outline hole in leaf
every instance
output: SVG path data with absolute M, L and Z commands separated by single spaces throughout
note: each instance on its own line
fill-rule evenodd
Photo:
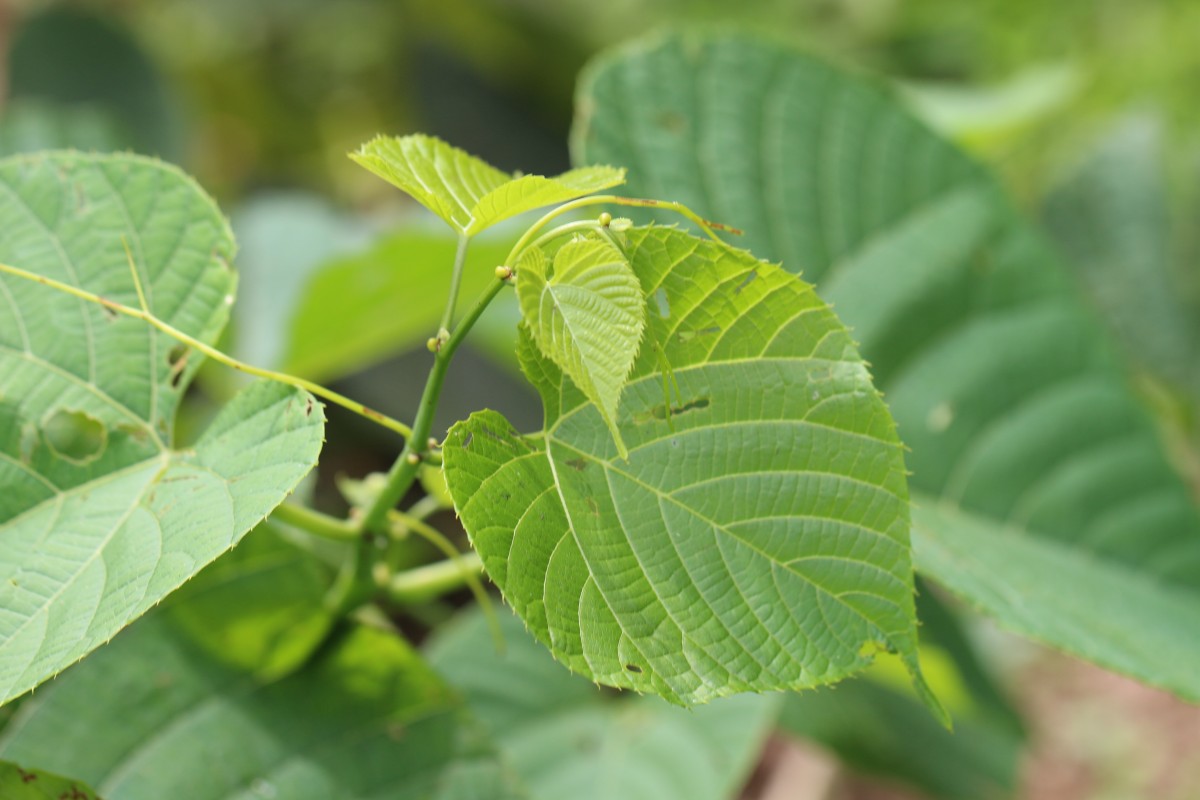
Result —
M 172 388 L 177 388 L 180 386 L 190 352 L 189 348 L 181 344 L 175 344 L 167 354 L 167 359 L 170 370 L 170 384 Z
M 655 293 L 654 298 L 660 318 L 666 319 L 670 317 L 670 307 L 668 297 L 665 289 L 660 287 Z
M 59 457 L 77 464 L 85 464 L 98 458 L 105 448 L 107 441 L 107 430 L 99 420 L 81 411 L 69 411 L 60 409 L 47 419 L 42 426 L 45 439 L 51 450 Z
M 756 278 L 759 276 L 757 270 L 751 270 L 740 284 L 735 288 L 735 294 L 738 294 Z

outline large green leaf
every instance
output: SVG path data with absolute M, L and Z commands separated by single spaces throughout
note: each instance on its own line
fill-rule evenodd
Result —
M 916 661 L 907 493 L 901 450 L 891 419 L 846 331 L 808 284 L 750 255 L 673 229 L 653 228 L 628 233 L 628 258 L 644 290 L 660 310 L 648 315 L 646 340 L 626 386 L 617 422 L 629 456 L 623 460 L 598 410 L 524 335 L 521 352 L 527 373 L 543 397 L 545 435 L 522 438 L 498 413 L 482 412 L 451 428 L 444 449 L 446 476 L 455 505 L 489 574 L 538 639 L 572 669 L 605 684 L 661 694 L 674 702 L 695 703 L 742 691 L 804 688 L 838 680 L 868 664 L 878 649 L 898 650 L 921 687 Z
M 280 503 L 314 464 L 323 438 L 323 414 L 310 396 L 279 384 L 255 383 L 232 400 L 194 447 L 176 452 L 171 446 L 171 425 L 180 397 L 201 359 L 181 352 L 151 327 L 30 281 L 0 277 L 0 598 L 0 703 L 20 694 L 94 649 L 230 547 Z M 130 156 L 89 156 L 63 153 L 0 161 L 0 260 L 132 305 L 138 302 L 123 244 L 128 241 L 152 312 L 197 338 L 212 343 L 226 321 L 236 279 L 228 264 L 234 244 L 214 204 L 184 174 L 160 163 Z
M 356 162 L 404 191 L 444 220 L 462 235 L 471 236 L 502 220 L 543 206 L 561 203 L 618 185 L 623 181 L 624 170 L 600 166 L 577 169 L 552 178 L 533 175 L 510 175 L 434 137 L 419 134 L 402 137 L 378 136 L 350 155 Z
M 645 301 L 640 284 L 622 253 L 612 244 L 603 239 L 583 238 L 564 243 L 554 255 L 549 276 L 546 256 L 540 248 L 528 249 L 517 267 L 517 292 L 527 329 L 541 352 L 569 377 L 599 411 L 614 437 L 621 458 L 627 455 L 616 424 L 617 408 L 626 377 L 634 364 L 645 323 Z
M 477 726 L 464 716 L 461 702 L 397 635 L 355 627 L 325 649 L 305 670 L 279 682 L 262 684 L 247 674 L 212 661 L 177 634 L 162 614 L 154 614 L 127 630 L 114 642 L 28 699 L 0 738 L 0 757 L 20 763 L 79 776 L 110 800 L 159 800 L 176 797 L 197 800 L 231 800 L 265 796 L 291 800 L 458 800 L 500 800 L 517 796 Z
M 1169 186 L 1162 125 L 1151 117 L 1133 117 L 1112 129 L 1086 154 L 1086 158 L 1046 199 L 1044 214 L 1049 232 L 1070 259 L 1080 281 L 1131 359 L 1170 384 L 1190 394 L 1193 402 L 1200 405 L 1200 295 L 1200 284 L 1189 285 L 1177 259 L 1181 237 L 1168 207 Z
M 500 619 L 506 645 L 504 654 L 497 654 L 484 617 L 475 609 L 438 631 L 426 650 L 432 664 L 464 696 L 476 717 L 494 732 L 498 747 L 528 787 L 533 800 L 612 800 L 659 800 L 666 797 L 694 800 L 725 800 L 736 795 L 758 757 L 778 711 L 780 696 L 745 696 L 724 699 L 703 708 L 688 710 L 673 707 L 654 697 L 615 698 L 560 666 L 524 629 L 517 617 L 505 613 Z
M 921 568 L 1010 627 L 1136 677 L 1194 696 L 1200 691 L 1200 672 L 1169 663 L 1148 635 L 1170 630 L 1175 643 L 1194 640 L 1197 614 L 1183 612 L 1200 587 L 1200 521 L 1191 498 L 1163 456 L 1154 426 L 1127 386 L 1121 366 L 1060 261 L 1013 210 L 987 172 L 921 126 L 884 91 L 779 44 L 745 36 L 695 33 L 652 37 L 594 65 L 581 87 L 575 146 L 580 159 L 630 164 L 630 193 L 675 197 L 705 215 L 743 227 L 751 247 L 819 280 L 822 292 L 855 331 L 908 445 L 916 502 L 930 510 L 913 532 Z M 1063 565 L 1036 594 L 1018 594 L 1028 581 L 1029 555 L 1044 549 Z M 961 569 L 947 556 L 978 535 L 996 543 L 983 570 Z M 1119 596 L 1127 605 L 1123 613 L 1071 631 L 1061 622 L 1089 609 L 1096 614 Z M 968 517 L 941 517 L 946 508 L 970 511 Z
M 422 344 L 437 330 L 451 266 L 455 256 L 455 242 L 451 236 L 411 229 L 387 235 L 360 252 L 335 259 L 321 266 L 304 286 L 292 317 L 284 362 L 289 372 L 320 380 L 342 377 L 386 357 Z M 504 261 L 510 247 L 484 236 L 475 238 L 469 247 L 460 294 L 471 299 L 495 279 L 493 268 Z
M 8 762 L 0 762 L 0 796 L 8 800 L 99 800 L 98 796 L 87 787 L 78 781 L 38 770 L 30 770 Z

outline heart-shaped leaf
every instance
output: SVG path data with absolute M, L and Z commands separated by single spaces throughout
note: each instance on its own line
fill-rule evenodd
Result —
M 627 455 L 616 424 L 617 408 L 625 380 L 634 363 L 644 327 L 645 303 L 640 284 L 622 253 L 609 242 L 594 237 L 569 241 L 555 252 L 552 275 L 547 276 L 546 256 L 538 247 L 526 251 L 517 267 L 517 292 L 524 320 L 541 353 L 555 363 L 598 409 L 614 437 L 621 457 Z
M 545 435 L 523 438 L 495 412 L 482 412 L 451 428 L 444 450 L 446 475 L 455 505 L 490 575 L 535 635 L 572 669 L 602 683 L 660 694 L 677 703 L 697 703 L 737 692 L 804 688 L 835 681 L 867 665 L 879 648 L 898 651 L 924 691 L 917 664 L 905 465 L 894 425 L 844 327 L 806 283 L 745 253 L 672 229 L 654 228 L 628 232 L 628 257 L 646 296 L 655 297 L 659 311 L 648 315 L 646 341 L 625 389 L 617 423 L 630 451 L 622 460 L 598 409 L 524 336 L 520 354 L 545 406 Z
M 547 205 L 562 203 L 618 185 L 624 181 L 624 170 L 601 166 L 576 169 L 555 177 L 531 175 L 517 176 L 499 170 L 479 159 L 432 136 L 418 134 L 401 137 L 380 136 L 363 145 L 351 158 L 367 169 L 401 189 L 444 220 L 461 235 L 471 236 L 507 218 Z
M 987 172 L 927 130 L 882 90 L 781 44 L 743 35 L 696 32 L 655 36 L 597 64 L 582 84 L 574 151 L 582 159 L 630 164 L 630 193 L 677 198 L 701 214 L 743 227 L 754 250 L 814 277 L 860 342 L 909 447 L 917 517 L 913 538 L 918 567 L 1006 625 L 1085 658 L 1192 698 L 1200 698 L 1196 629 L 1200 613 L 1200 514 L 1163 452 L 1154 423 L 1128 385 L 1126 372 L 1064 265 L 1012 208 Z
M 172 421 L 180 398 L 201 360 L 149 326 L 39 284 L 0 275 L 0 626 L 0 704 L 26 691 L 94 649 L 230 547 L 280 503 L 314 465 L 324 436 L 322 410 L 308 394 L 277 384 L 255 383 L 235 397 L 192 448 L 176 451 L 171 444 Z M 172 167 L 144 158 L 60 153 L 0 160 L 0 261 L 132 305 L 139 302 L 124 245 L 128 243 L 150 311 L 193 337 L 212 343 L 227 319 L 236 279 L 228 263 L 234 246 L 223 217 L 195 183 Z

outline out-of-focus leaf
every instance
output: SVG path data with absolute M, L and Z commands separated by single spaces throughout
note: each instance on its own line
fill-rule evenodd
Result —
M 85 151 L 112 151 L 128 146 L 128 137 L 112 115 L 98 107 L 89 105 L 64 105 L 34 100 L 18 100 L 7 103 L 0 113 L 0 156 L 4 156 L 41 150 L 72 148 Z
M 363 249 L 371 240 L 371 226 L 358 218 L 338 212 L 319 196 L 297 192 L 273 192 L 256 195 L 238 207 L 230 219 L 238 244 L 239 298 L 233 312 L 235 338 L 233 352 L 243 360 L 259 366 L 276 367 L 282 362 L 289 344 L 288 333 L 289 326 L 305 296 L 305 290 L 315 272 L 330 260 Z
M 176 161 L 184 151 L 184 127 L 179 108 L 163 78 L 140 45 L 110 16 L 102 16 L 80 8 L 53 7 L 21 21 L 11 42 L 8 67 L 9 95 L 15 99 L 33 99 L 66 105 L 79 104 L 94 107 L 118 121 L 136 151 Z
M 387 235 L 359 254 L 340 257 L 320 268 L 304 287 L 291 320 L 284 367 L 287 371 L 316 380 L 328 380 L 347 375 L 389 355 L 409 350 L 436 333 L 455 252 L 455 241 L 447 236 L 413 229 Z M 494 269 L 509 254 L 507 244 L 478 236 L 469 247 L 460 296 L 469 301 L 495 278 Z M 506 346 L 511 350 L 511 332 Z
M 465 716 L 459 700 L 398 636 L 365 628 L 350 629 L 301 672 L 265 686 L 247 674 L 212 661 L 176 632 L 165 615 L 153 614 L 121 635 L 117 640 L 28 699 L 0 739 L 0 757 L 82 777 L 106 797 L 136 800 L 273 797 L 291 800 L 505 799 L 518 796 L 477 726 Z
M 288 675 L 304 663 L 325 638 L 336 620 L 325 604 L 325 594 L 332 581 L 328 570 L 316 557 L 285 540 L 268 521 L 255 528 L 234 550 L 223 556 L 170 596 L 165 606 L 177 626 L 188 634 L 214 658 L 253 673 L 265 681 Z
M 1152 118 L 1137 117 L 1129 119 L 1105 136 L 1067 179 L 1055 188 L 1046 199 L 1044 216 L 1051 234 L 1066 255 L 1089 296 L 1121 343 L 1130 359 L 1189 395 L 1200 405 L 1200 297 L 1188 295 L 1200 285 L 1187 286 L 1175 260 L 1176 234 L 1168 207 L 1168 188 L 1162 126 Z
M 725 699 L 691 711 L 672 707 L 657 698 L 615 698 L 557 664 L 510 613 L 500 617 L 506 652 L 497 654 L 483 615 L 474 609 L 438 631 L 426 649 L 431 662 L 452 685 L 464 693 L 472 712 L 494 732 L 498 746 L 529 788 L 533 800 L 611 800 L 661 800 L 669 796 L 697 800 L 724 800 L 734 795 L 745 780 L 773 724 L 781 699 L 777 696 L 746 696 Z
M 443 448 L 446 476 L 458 512 L 489 574 L 534 634 L 573 670 L 608 685 L 652 692 L 688 705 L 739 692 L 805 688 L 838 680 L 869 665 L 878 649 L 898 651 L 920 690 L 908 541 L 908 506 L 902 455 L 892 421 L 844 327 L 806 283 L 746 253 L 669 228 L 643 228 L 626 233 L 627 255 L 646 295 L 655 298 L 642 349 L 624 392 L 617 422 L 629 455 L 623 459 L 599 411 L 523 333 L 520 352 L 524 369 L 543 397 L 545 434 L 523 438 L 497 412 L 480 412 L 451 428 Z
M 619 185 L 624 179 L 624 170 L 598 166 L 576 169 L 552 178 L 534 175 L 510 175 L 465 152 L 434 137 L 419 134 L 402 137 L 376 137 L 351 156 L 357 163 L 406 192 L 462 235 L 472 236 L 493 225 L 518 214 L 544 206 L 561 203 Z
M 81 782 L 38 770 L 25 769 L 18 765 L 7 762 L 0 762 L 0 796 L 6 800 L 101 800 L 95 793 Z
M 1011 628 L 1187 697 L 1200 696 L 1194 633 L 1200 609 L 1200 519 L 1187 489 L 1165 459 L 1153 422 L 1127 384 L 1126 374 L 1063 264 L 1014 211 L 988 173 L 908 116 L 886 92 L 780 44 L 742 35 L 697 32 L 650 37 L 596 63 L 581 84 L 575 147 L 579 160 L 628 164 L 630 194 L 677 198 L 705 216 L 744 228 L 751 248 L 819 281 L 821 292 L 853 328 L 907 443 L 918 516 L 913 537 L 919 568 Z M 1059 569 L 1038 572 L 1045 580 L 1034 593 L 1029 585 L 1031 560 L 1043 552 Z M 973 561 L 986 546 L 989 561 Z M 1091 624 L 1076 627 L 1086 609 Z
M 866 679 L 855 679 L 835 686 L 786 697 L 780 721 L 783 730 L 826 746 L 851 768 L 892 780 L 902 780 L 942 800 L 977 800 L 1010 797 L 1013 791 L 1020 740 L 1008 730 L 967 718 L 957 717 L 953 733 L 941 727 L 915 699 Z

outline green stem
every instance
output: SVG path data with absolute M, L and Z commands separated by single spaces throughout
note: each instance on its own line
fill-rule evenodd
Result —
M 454 312 L 457 302 L 470 237 L 465 234 L 459 234 L 458 242 L 451 280 L 448 299 L 439 328 L 439 333 L 444 330 L 448 331 L 452 325 Z
M 488 623 L 497 651 L 502 652 L 504 647 L 503 634 L 492 603 L 477 573 L 482 569 L 482 562 L 474 551 L 464 555 L 458 552 L 451 541 L 442 533 L 424 521 L 406 513 L 392 510 L 389 514 L 390 521 L 422 537 L 439 549 L 450 560 L 442 563 L 456 565 L 458 569 L 458 582 L 446 586 L 442 591 L 458 588 L 464 584 L 469 587 Z M 413 602 L 410 595 L 406 601 L 403 589 L 398 596 L 393 590 L 399 578 L 402 587 L 406 586 L 404 576 L 432 567 L 423 567 L 394 576 L 389 583 L 389 595 L 399 602 Z
M 429 446 L 428 442 L 440 393 L 449 364 L 456 350 L 488 305 L 506 284 L 498 278 L 481 296 L 455 329 L 448 340 L 434 353 L 434 363 L 428 376 L 411 432 L 401 453 L 389 471 L 385 485 L 362 518 L 360 530 L 381 532 L 385 530 L 387 516 L 412 485 Z
M 0 273 L 5 273 L 41 284 L 89 302 L 95 303 L 116 313 L 143 321 L 168 336 L 218 362 L 241 372 L 299 388 L 371 420 L 405 437 L 409 437 L 413 433 L 410 428 L 402 423 L 331 390 L 307 380 L 284 373 L 258 368 L 237 360 L 217 349 L 179 330 L 145 310 L 130 307 L 77 287 L 0 262 Z M 135 282 L 141 300 L 140 282 Z
M 271 517 L 276 520 L 321 537 L 341 541 L 355 541 L 362 535 L 355 525 L 347 521 L 330 516 L 304 506 L 288 503 L 279 506 L 272 512 Z
M 390 599 L 401 604 L 415 604 L 422 603 L 446 593 L 460 588 L 467 584 L 468 576 L 473 577 L 482 570 L 482 561 L 476 553 L 472 552 L 452 559 L 434 563 L 402 572 L 392 577 L 387 587 L 387 592 Z

